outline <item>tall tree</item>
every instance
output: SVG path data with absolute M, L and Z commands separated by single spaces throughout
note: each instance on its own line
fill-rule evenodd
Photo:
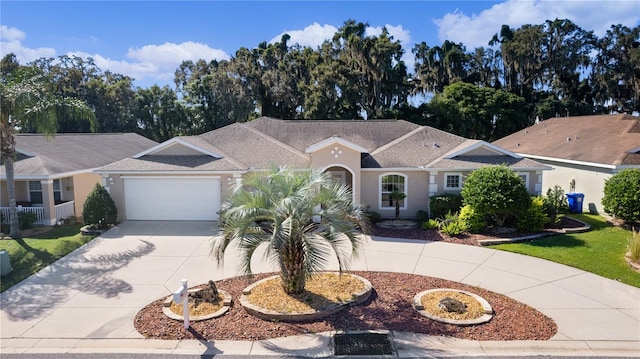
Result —
M 234 122 L 245 122 L 256 107 L 249 95 L 250 90 L 247 86 L 246 80 L 237 73 L 233 64 L 225 60 L 219 62 L 214 60 L 208 63 L 202 59 L 196 62 L 186 61 L 181 64 L 175 75 L 175 82 L 179 92 L 183 95 L 183 99 L 193 122 L 189 132 L 197 134 L 219 128 Z
M 441 129 L 469 138 L 489 141 L 493 141 L 530 125 L 527 117 L 521 110 L 525 99 L 502 90 L 478 86 L 462 82 L 458 82 L 446 87 L 442 94 L 437 94 L 430 103 L 430 108 L 439 119 L 439 123 L 444 125 Z
M 51 78 L 44 75 L 40 69 L 34 66 L 24 67 L 20 66 L 12 53 L 3 57 L 0 84 L 0 124 L 1 156 L 2 162 L 5 166 L 7 181 L 7 192 L 10 210 L 10 235 L 13 239 L 21 237 L 17 216 L 14 179 L 15 137 L 16 128 L 20 128 L 25 121 L 33 121 L 38 132 L 48 135 L 54 134 L 58 128 L 57 120 L 60 113 L 68 114 L 87 120 L 92 124 L 95 118 L 93 111 L 83 102 L 75 98 L 63 97 L 53 95 Z
M 632 113 L 640 110 L 640 26 L 630 28 L 619 24 L 612 26 L 597 43 L 598 53 L 594 62 L 592 77 L 594 85 L 597 89 L 597 100 L 602 107 L 606 107 L 607 112 Z
M 433 94 L 442 92 L 446 86 L 455 82 L 463 80 L 468 76 L 470 57 L 466 52 L 464 45 L 445 40 L 441 46 L 430 47 L 424 42 L 416 45 L 413 50 L 416 59 L 415 72 L 415 79 L 418 81 L 417 90 L 423 93 L 428 92 Z
M 177 97 L 176 93 L 167 86 L 161 87 L 154 85 L 147 89 L 140 89 L 136 92 L 134 111 L 134 116 L 137 122 L 140 133 L 146 137 L 156 141 L 161 142 L 171 139 L 173 137 L 183 135 L 190 133 L 190 122 L 186 110 Z
M 348 102 L 344 105 L 355 104 L 349 108 L 356 110 L 358 114 L 356 118 L 361 117 L 359 113 L 365 113 L 366 118 L 380 118 L 389 110 L 401 103 L 406 103 L 407 89 L 404 85 L 408 79 L 406 65 L 400 60 L 403 52 L 400 42 L 394 40 L 385 27 L 379 36 L 367 36 L 366 31 L 368 24 L 358 23 L 354 20 L 347 20 L 333 37 L 333 47 L 334 53 L 339 62 L 338 73 L 338 85 L 342 97 Z
M 358 252 L 361 242 L 358 228 L 366 228 L 366 220 L 361 209 L 353 204 L 352 195 L 348 188 L 331 180 L 327 174 L 316 171 L 296 171 L 285 169 L 279 169 L 266 173 L 255 173 L 244 179 L 242 183 L 234 188 L 229 199 L 229 209 L 221 213 L 222 233 L 214 238 L 212 252 L 217 260 L 221 261 L 228 246 L 235 241 L 241 251 L 241 268 L 246 274 L 251 274 L 251 259 L 256 249 L 263 244 L 267 245 L 266 256 L 278 264 L 284 292 L 289 294 L 302 293 L 305 288 L 305 282 L 312 274 L 324 269 L 331 254 L 337 257 L 340 271 L 347 268 L 351 257 Z

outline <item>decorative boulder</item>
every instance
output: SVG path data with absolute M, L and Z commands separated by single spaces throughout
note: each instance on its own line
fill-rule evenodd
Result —
M 467 310 L 466 304 L 462 303 L 462 302 L 449 297 L 445 297 L 439 301 L 438 306 L 439 309 L 449 312 L 453 312 L 461 314 L 466 312 Z

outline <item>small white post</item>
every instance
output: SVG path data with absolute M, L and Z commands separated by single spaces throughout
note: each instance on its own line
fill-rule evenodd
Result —
M 182 303 L 183 307 L 184 329 L 188 329 L 190 325 L 189 319 L 188 296 L 188 290 L 187 279 L 183 279 L 181 287 L 173 294 L 173 301 L 178 304 Z

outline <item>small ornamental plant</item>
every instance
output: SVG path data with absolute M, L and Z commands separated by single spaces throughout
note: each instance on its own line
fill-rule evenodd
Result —
M 628 255 L 630 260 L 635 263 L 640 263 L 640 233 L 634 229 L 631 234 L 627 239 L 627 245 Z
M 97 182 L 93 189 L 87 197 L 83 207 L 83 223 L 90 226 L 94 229 L 107 229 L 116 222 L 117 216 L 117 208 L 109 193 Z

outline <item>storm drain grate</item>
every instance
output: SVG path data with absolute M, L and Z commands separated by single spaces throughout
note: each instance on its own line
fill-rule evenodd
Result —
M 335 355 L 389 355 L 393 354 L 391 343 L 388 334 L 372 333 L 350 333 L 345 334 L 334 334 L 334 349 Z

